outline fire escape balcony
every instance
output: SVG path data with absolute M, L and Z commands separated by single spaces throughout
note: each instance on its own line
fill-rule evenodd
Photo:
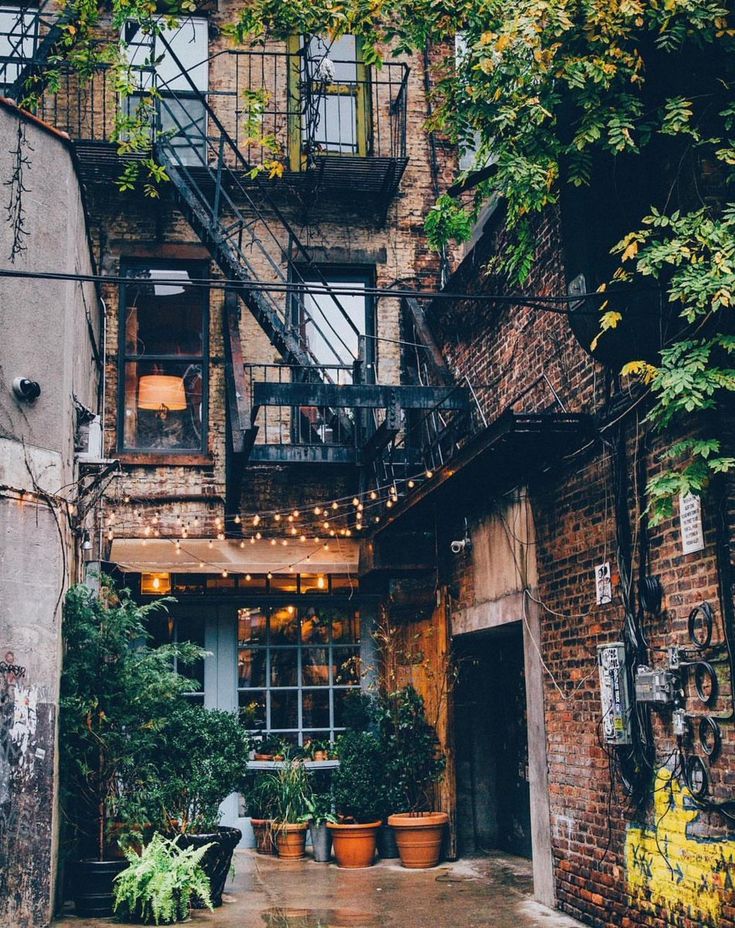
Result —
M 408 68 L 404 63 L 388 62 L 380 70 L 370 69 L 357 60 L 337 60 L 332 64 L 350 77 L 316 72 L 302 49 L 226 50 L 209 57 L 209 88 L 195 95 L 171 89 L 180 124 L 197 123 L 191 135 L 171 125 L 170 104 L 158 103 L 151 114 L 151 136 L 174 132 L 177 147 L 193 169 L 211 162 L 211 150 L 202 141 L 212 112 L 242 155 L 228 166 L 248 181 L 251 170 L 270 180 L 273 192 L 298 193 L 305 203 L 316 190 L 332 199 L 360 200 L 371 207 L 385 208 L 396 192 L 407 163 L 406 135 Z M 116 131 L 119 112 L 131 116 L 145 91 L 156 79 L 151 70 L 140 66 L 134 70 L 141 91 L 121 100 L 111 68 L 100 66 L 84 81 L 70 68 L 62 65 L 57 86 L 44 90 L 36 115 L 72 137 L 86 180 L 107 183 L 121 172 L 123 159 L 136 155 L 119 156 Z M 10 77 L 16 78 L 22 71 L 17 64 L 5 67 Z M 165 83 L 158 83 L 155 90 L 164 98 L 170 94 Z

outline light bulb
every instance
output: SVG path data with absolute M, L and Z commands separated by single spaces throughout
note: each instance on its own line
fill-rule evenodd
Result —
M 408 482 L 408 486 L 409 488 L 413 488 L 415 485 L 415 481 L 412 479 L 411 478 Z
M 324 577 L 320 575 L 317 580 L 317 587 L 320 589 L 324 589 L 326 584 L 325 583 L 325 579 Z
M 318 506 L 316 506 L 313 511 L 315 515 L 320 515 L 321 513 L 321 508 Z
M 268 580 L 271 580 L 272 578 L 272 573 L 270 572 L 268 572 L 267 577 Z
M 228 572 L 227 570 L 223 570 L 222 573 L 222 577 L 225 578 L 228 576 Z
M 337 510 L 338 509 L 338 505 L 336 501 L 335 500 L 332 504 L 332 508 L 333 510 Z
M 245 578 L 246 582 L 250 582 L 251 580 L 251 576 L 249 573 L 245 575 Z
M 241 549 L 245 547 L 245 544 L 244 540 L 241 540 L 239 546 Z
M 259 515 L 255 515 L 252 521 L 252 525 L 256 526 L 261 522 L 260 517 Z
M 431 479 L 433 476 L 433 471 L 429 469 L 426 470 L 425 475 L 427 479 Z
M 375 490 L 372 490 L 369 495 L 370 495 L 370 499 L 374 500 L 377 499 L 378 494 L 377 493 Z
M 353 497 L 352 502 L 353 506 L 357 507 L 359 504 L 359 500 L 357 497 Z
M 235 516 L 234 520 L 235 524 L 240 524 L 241 522 L 241 518 L 239 514 Z
M 281 520 L 281 515 L 277 513 L 276 513 L 274 517 L 275 521 L 278 522 Z
M 299 517 L 300 513 L 298 510 L 294 510 L 292 514 L 294 519 L 296 519 Z

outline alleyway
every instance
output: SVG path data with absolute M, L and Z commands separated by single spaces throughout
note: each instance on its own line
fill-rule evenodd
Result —
M 348 871 L 307 861 L 289 863 L 243 851 L 235 855 L 236 873 L 222 907 L 213 913 L 195 913 L 193 924 L 221 928 L 487 928 L 577 928 L 578 922 L 535 903 L 531 897 L 530 861 L 497 853 L 489 858 L 460 861 L 427 871 L 406 871 L 396 862 L 382 862 L 368 870 Z M 53 928 L 98 928 L 108 922 L 98 920 L 82 921 L 72 917 L 57 921 Z

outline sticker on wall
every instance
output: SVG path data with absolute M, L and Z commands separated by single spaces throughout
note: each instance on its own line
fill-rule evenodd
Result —
M 679 495 L 679 508 L 682 554 L 696 553 L 704 548 L 704 540 L 702 518 L 701 498 L 691 493 Z
M 611 568 L 609 562 L 605 562 L 595 567 L 596 595 L 596 601 L 597 605 L 606 605 L 612 603 L 612 585 Z
M 699 818 L 700 812 L 694 805 L 692 794 L 666 768 L 660 768 L 655 779 L 655 804 L 651 825 L 629 825 L 625 845 L 626 878 L 627 888 L 639 909 L 659 915 L 662 908 L 668 911 L 671 925 L 693 924 L 715 928 L 720 925 L 724 900 L 735 890 L 735 840 L 708 838 L 689 833 L 689 828 Z

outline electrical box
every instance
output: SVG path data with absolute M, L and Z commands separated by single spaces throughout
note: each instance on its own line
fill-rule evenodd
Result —
M 631 724 L 631 713 L 632 709 L 624 643 L 614 642 L 598 646 L 597 653 L 601 692 L 602 714 L 602 729 L 605 742 L 614 745 L 627 745 L 632 743 Z
M 650 667 L 640 666 L 635 677 L 635 697 L 638 702 L 664 706 L 674 704 L 678 687 L 677 675 L 670 670 L 656 670 Z

